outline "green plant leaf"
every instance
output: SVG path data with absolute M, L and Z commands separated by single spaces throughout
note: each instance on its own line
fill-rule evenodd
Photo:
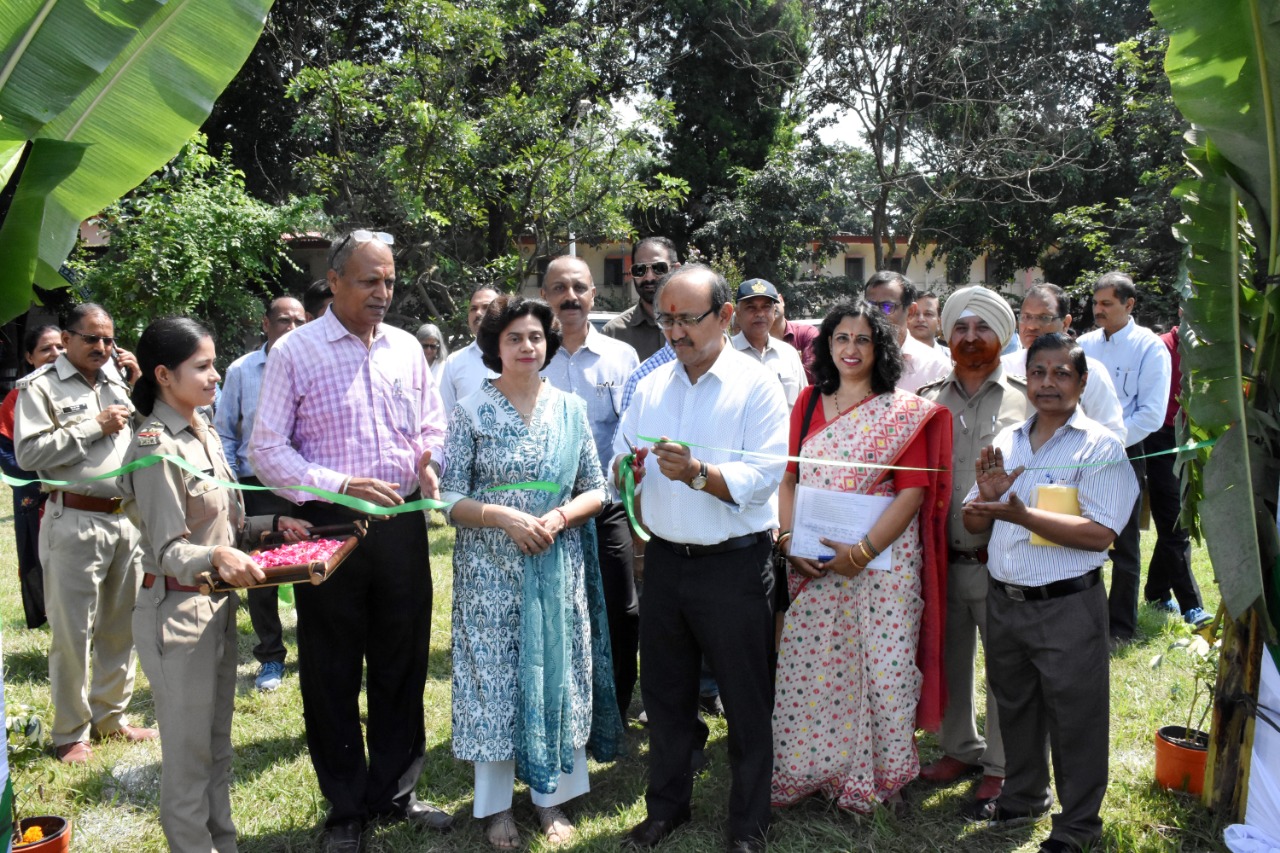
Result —
M 1256 519 L 1248 438 L 1244 425 L 1235 425 L 1219 437 L 1204 470 L 1205 495 L 1198 507 L 1210 557 L 1221 589 L 1223 603 L 1233 618 L 1242 618 L 1246 612 L 1263 594 L 1260 547 L 1257 535 L 1241 535 L 1244 520 Z M 1251 534 L 1254 528 L 1251 523 L 1247 529 Z
M 1257 204 L 1266 219 L 1255 220 L 1263 256 L 1274 254 L 1276 212 L 1280 204 L 1280 147 L 1277 143 L 1280 133 L 1280 28 L 1274 20 L 1273 5 L 1254 0 L 1218 0 L 1212 3 L 1183 0 L 1152 0 L 1151 9 L 1160 25 L 1171 33 L 1165 65 L 1175 103 L 1190 122 L 1206 129 L 1226 159 L 1228 173 Z
M 36 255 L 28 249 L 37 244 L 46 225 L 43 216 L 47 196 L 80 165 L 86 148 L 84 144 L 37 139 L 33 145 L 15 192 L 9 211 L 0 227 L 0 255 L 7 275 L 18 277 L 9 281 L 30 282 L 35 274 Z M 11 318 L 27 310 L 30 300 L 30 285 L 23 288 L 10 285 L 0 288 L 0 316 Z M 62 223 L 56 223 L 53 227 L 62 227 Z
M 208 115 L 215 100 L 243 64 L 261 32 L 272 0 L 170 0 L 142 26 L 105 69 L 54 119 L 42 127 L 39 136 L 87 146 L 79 166 L 49 193 L 38 218 L 42 224 L 35 244 L 11 244 L 9 253 L 0 256 L 0 278 L 6 291 L 0 298 L 0 306 L 25 305 L 30 296 L 30 277 L 25 276 L 35 256 L 34 279 L 44 287 L 60 287 L 66 284 L 57 271 L 74 245 L 79 223 L 115 201 L 172 158 Z M 0 320 L 14 316 L 0 312 Z
M 82 0 L 7 0 L 0 9 L 0 107 L 0 119 L 28 139 L 36 135 L 41 128 L 68 107 L 76 97 L 102 73 L 151 15 L 163 8 L 165 0 L 100 0 L 91 4 Z

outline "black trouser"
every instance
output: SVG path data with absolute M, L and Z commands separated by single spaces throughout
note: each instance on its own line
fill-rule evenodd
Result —
M 45 499 L 38 484 L 13 488 L 14 520 L 19 580 L 26 624 L 29 629 L 38 628 L 46 622 L 43 572 L 38 548 L 40 517 L 40 509 Z
M 1014 601 L 992 584 L 987 601 L 986 673 L 998 706 L 1006 758 L 1006 777 L 999 805 L 1012 812 L 1040 812 L 1050 808 L 1050 754 L 1061 813 L 1054 815 L 1051 837 L 1080 846 L 1097 844 L 1103 826 L 1099 813 L 1108 782 L 1109 736 L 1109 652 L 1105 597 L 1101 584 L 1083 591 L 1044 601 Z
M 1144 594 L 1147 601 L 1166 601 L 1172 592 L 1182 613 L 1203 606 L 1201 594 L 1191 568 L 1191 547 L 1189 534 L 1180 521 L 1183 491 L 1180 479 L 1175 472 L 1175 454 L 1168 454 L 1146 459 L 1151 513 L 1157 532 L 1157 539 L 1149 565 Z M 1171 450 L 1176 444 L 1175 428 L 1169 424 L 1148 437 L 1144 443 L 1148 453 Z
M 253 628 L 258 641 L 252 651 L 255 658 L 261 663 L 272 661 L 283 663 L 286 657 L 278 606 L 278 588 L 266 587 L 247 590 L 247 605 Z M 243 491 L 246 515 L 251 516 L 284 514 L 297 515 L 300 511 L 293 503 L 269 491 Z M 243 485 L 263 485 L 255 476 L 240 478 Z
M 401 816 L 414 801 L 414 791 L 425 757 L 424 693 L 428 664 L 432 594 L 426 518 L 420 510 L 369 522 L 368 536 L 323 585 L 295 584 L 300 683 L 308 748 L 321 791 L 331 804 L 326 826 L 380 816 Z M 316 525 L 350 522 L 354 516 L 347 509 L 311 501 L 296 512 Z M 358 703 L 363 666 L 367 666 L 367 764 Z
M 1139 492 L 1127 523 L 1117 536 L 1108 555 L 1112 562 L 1111 586 L 1108 597 L 1110 633 L 1113 638 L 1128 640 L 1133 639 L 1137 626 L 1138 590 L 1141 578 L 1140 551 L 1140 520 L 1145 484 L 1146 460 L 1134 458 L 1144 455 L 1144 444 L 1140 441 L 1125 449 L 1139 485 Z
M 770 822 L 770 786 L 772 770 L 772 677 L 770 663 L 773 635 L 770 544 L 767 538 L 746 548 L 707 556 L 685 557 L 655 537 L 646 550 L 645 599 L 641 614 L 641 690 L 650 725 L 649 787 L 645 798 L 649 817 L 668 820 L 688 814 L 692 792 L 691 755 L 695 745 L 700 671 L 704 653 L 717 676 L 727 724 L 731 776 L 729 821 L 730 839 L 763 838 Z
M 633 563 L 633 543 L 624 505 L 620 502 L 608 503 L 596 520 L 599 559 L 612 653 L 616 694 L 622 718 L 626 721 L 638 675 L 639 603 L 634 580 Z

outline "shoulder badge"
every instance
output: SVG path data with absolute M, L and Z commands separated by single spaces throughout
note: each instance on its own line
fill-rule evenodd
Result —
M 1015 386 L 1024 391 L 1027 389 L 1027 381 L 1026 376 L 1014 374 L 1006 374 L 1006 378 L 1009 380 L 1010 384 Z
M 158 422 L 152 422 L 145 425 L 144 428 L 136 433 L 137 446 L 142 447 L 151 446 L 155 446 L 159 444 L 159 440 L 164 431 L 163 423 Z
M 28 387 L 31 382 L 53 368 L 54 363 L 49 363 L 40 367 L 18 380 L 15 386 L 20 389 Z

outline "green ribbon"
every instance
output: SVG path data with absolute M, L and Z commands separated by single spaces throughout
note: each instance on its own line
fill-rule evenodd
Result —
M 35 483 L 63 487 L 110 479 L 167 461 L 199 478 L 226 488 L 244 491 L 278 491 L 273 487 L 248 485 L 220 479 L 210 474 L 183 458 L 168 454 L 154 454 L 136 460 L 118 469 L 93 477 L 77 480 L 29 479 L 16 478 L 0 472 L 0 480 L 14 488 Z M 289 485 L 278 489 L 305 492 L 368 515 L 389 516 L 408 512 L 432 509 L 441 510 L 447 509 L 454 503 L 425 498 L 390 507 L 381 506 L 359 498 L 306 485 Z M 556 484 L 544 481 L 533 481 L 491 487 L 483 491 L 490 492 L 531 489 L 559 493 L 560 487 Z
M 638 539 L 644 542 L 650 541 L 650 537 L 638 521 L 635 510 L 635 492 L 636 486 L 632 464 L 635 458 L 634 454 L 629 454 L 620 461 L 619 465 L 622 481 L 622 501 L 628 520 L 633 532 Z
M 665 439 L 669 443 L 674 443 L 685 447 L 750 456 L 770 461 L 781 461 L 803 463 L 812 465 L 895 471 L 916 471 L 935 472 L 949 470 L 942 468 L 922 468 L 871 463 L 820 459 L 776 454 L 740 449 L 721 448 L 673 439 Z M 1214 446 L 1216 438 L 1198 442 L 1192 442 L 1169 449 L 1123 460 L 1072 465 L 1025 467 L 1024 470 L 1059 470 L 1098 467 L 1183 452 L 1187 452 Z M 663 439 L 639 435 L 638 440 L 652 444 L 663 441 Z M 624 462 L 632 457 L 626 456 Z

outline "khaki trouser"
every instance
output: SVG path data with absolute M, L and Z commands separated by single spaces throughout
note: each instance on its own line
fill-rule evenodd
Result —
M 971 560 L 953 560 L 949 565 L 944 655 L 944 666 L 948 692 L 948 700 L 939 736 L 940 745 L 945 754 L 968 764 L 981 764 L 986 775 L 1004 776 L 1005 755 L 1000 731 L 997 705 L 987 683 L 985 738 L 977 732 L 975 708 L 975 671 L 976 641 L 980 635 L 985 646 L 987 634 L 987 598 L 989 575 L 985 565 Z
M 161 739 L 162 765 L 160 808 L 161 824 L 170 849 L 187 853 L 233 853 L 237 850 L 230 798 L 232 756 L 231 729 L 234 704 L 237 657 L 236 609 L 238 598 L 234 593 L 211 596 L 166 590 L 162 577 L 151 588 L 140 590 L 133 622 L 139 657 L 153 693 Z
M 55 747 L 89 739 L 91 727 L 100 735 L 115 731 L 127 722 L 124 714 L 132 694 L 134 679 L 134 650 L 131 615 L 141 577 L 139 531 L 124 515 L 79 510 L 65 507 L 56 499 L 48 502 L 39 535 L 40 554 L 45 574 L 46 611 L 50 629 L 49 676 L 54 712 L 52 739 Z

